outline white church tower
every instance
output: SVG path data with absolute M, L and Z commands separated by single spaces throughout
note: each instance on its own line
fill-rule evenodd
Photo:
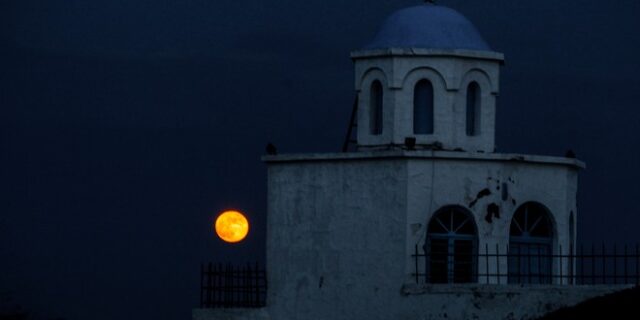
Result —
M 554 255 L 567 255 L 575 250 L 577 209 L 576 202 L 578 172 L 585 164 L 573 158 L 501 153 L 495 153 L 496 98 L 499 92 L 499 72 L 503 62 L 503 54 L 491 50 L 472 23 L 459 13 L 446 7 L 429 3 L 399 10 L 386 20 L 372 42 L 351 54 L 355 67 L 355 87 L 357 94 L 357 144 L 354 152 L 313 154 L 269 155 L 263 158 L 268 167 L 267 258 L 268 289 L 266 308 L 240 311 L 234 315 L 239 319 L 380 319 L 516 319 L 536 317 L 555 308 L 575 303 L 598 292 L 569 287 L 575 268 L 569 260 L 553 259 Z
M 499 89 L 499 69 L 504 59 L 502 54 L 492 51 L 472 24 L 464 17 L 452 9 L 431 4 L 427 4 L 400 10 L 387 19 L 375 39 L 361 50 L 351 53 L 355 64 L 355 87 L 359 94 L 358 133 L 358 150 L 385 149 L 396 146 L 404 146 L 406 137 L 415 137 L 417 149 L 438 147 L 448 150 L 476 152 L 494 152 L 496 99 Z

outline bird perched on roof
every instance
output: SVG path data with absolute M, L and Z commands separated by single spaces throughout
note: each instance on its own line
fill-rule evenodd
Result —
M 269 142 L 266 147 L 266 153 L 269 155 L 276 155 L 277 153 L 277 148 L 273 144 Z
M 565 156 L 567 158 L 576 158 L 576 155 L 574 151 L 570 149 L 566 151 Z

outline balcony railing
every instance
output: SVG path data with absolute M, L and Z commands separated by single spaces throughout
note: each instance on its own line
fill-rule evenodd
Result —
M 201 266 L 201 285 L 200 308 L 259 308 L 265 306 L 267 285 L 266 271 L 256 263 L 254 265 L 248 264 L 244 266 L 238 266 L 208 263 Z
M 475 283 L 498 284 L 545 284 L 568 285 L 593 285 L 597 284 L 616 285 L 640 285 L 640 249 L 639 245 L 629 246 L 613 246 L 606 249 L 604 245 L 598 246 L 578 247 L 577 252 L 567 251 L 558 248 L 556 252 L 550 253 L 551 250 L 543 250 L 538 246 L 525 247 L 521 246 L 504 247 L 496 246 L 492 248 L 487 245 L 477 250 L 464 250 L 460 253 L 452 252 L 456 250 L 444 250 L 425 252 L 416 245 L 412 256 L 414 263 L 414 272 L 411 274 L 417 284 L 430 283 Z

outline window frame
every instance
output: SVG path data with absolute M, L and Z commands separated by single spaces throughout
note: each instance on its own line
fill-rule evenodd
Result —
M 479 83 L 475 81 L 471 81 L 466 87 L 465 122 L 465 132 L 467 136 L 476 136 L 480 135 L 481 131 L 481 121 L 482 99 L 482 89 Z
M 377 136 L 383 133 L 384 126 L 383 125 L 384 121 L 384 117 L 383 113 L 384 109 L 384 87 L 381 81 L 376 79 L 371 82 L 369 96 L 369 134 Z
M 477 283 L 478 253 L 478 231 L 474 216 L 470 211 L 463 207 L 454 205 L 450 205 L 441 208 L 433 214 L 427 226 L 427 235 L 423 248 L 426 259 L 426 282 L 435 284 L 439 283 L 443 284 L 460 283 Z M 446 240 L 446 262 L 442 261 L 438 261 L 438 255 L 443 255 L 439 252 L 435 252 L 434 243 L 443 241 Z M 464 244 L 469 245 L 469 252 L 463 253 L 460 256 L 456 255 L 456 248 L 460 249 L 459 245 Z M 471 225 L 472 233 L 457 233 L 467 223 Z M 434 278 L 437 269 L 443 266 L 445 267 L 446 274 L 446 278 L 441 275 Z M 461 223 L 454 226 L 455 214 L 459 214 L 463 215 L 463 219 Z M 434 232 L 432 224 L 438 223 L 446 232 Z M 441 217 L 448 218 L 449 222 L 449 228 L 443 223 Z M 457 274 L 456 270 L 460 270 L 461 267 L 465 269 L 461 270 L 462 275 Z M 459 260 L 468 257 L 468 260 Z M 468 263 L 469 266 L 465 268 Z
M 413 88 L 413 133 L 417 135 L 430 135 L 435 133 L 435 92 L 433 84 L 428 78 L 420 78 L 415 84 Z M 423 88 L 428 91 L 422 92 L 418 89 L 422 89 L 422 84 L 427 86 Z M 424 96 L 420 96 L 421 93 L 426 95 Z
M 526 202 L 517 208 L 512 217 L 509 229 L 508 275 L 508 284 L 551 284 L 553 281 L 553 245 L 555 233 L 552 213 L 542 204 L 535 202 Z M 546 234 L 542 236 L 530 234 L 538 227 L 541 223 L 546 224 Z M 530 220 L 529 216 L 532 209 L 534 216 L 533 226 L 528 225 Z M 514 235 L 514 225 L 519 231 L 520 235 Z

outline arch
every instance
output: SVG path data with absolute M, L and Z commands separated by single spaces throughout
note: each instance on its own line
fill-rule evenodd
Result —
M 455 205 L 449 205 L 441 208 L 433 214 L 427 228 L 427 237 L 423 248 L 427 259 L 427 282 L 434 283 L 468 283 L 476 281 L 477 259 L 477 228 L 472 213 L 463 207 Z
M 467 86 L 466 105 L 466 136 L 476 136 L 480 134 L 480 130 L 481 112 L 482 98 L 481 89 L 477 82 L 473 81 Z
M 407 101 L 411 103 L 412 108 L 400 108 L 401 114 L 400 119 L 407 119 L 403 125 L 406 129 L 405 135 L 414 134 L 419 144 L 433 143 L 435 141 L 440 141 L 447 140 L 448 131 L 439 129 L 450 125 L 445 122 L 449 120 L 447 104 L 447 84 L 444 77 L 437 70 L 427 67 L 421 67 L 413 69 L 406 74 L 402 81 L 402 88 L 397 99 L 400 101 Z M 421 100 L 432 101 L 430 111 L 428 105 L 423 104 Z M 428 97 L 427 91 L 431 88 L 432 97 Z M 427 123 L 427 125 L 421 128 L 421 124 Z M 425 84 L 430 83 L 430 88 Z M 422 103 L 423 109 L 419 107 Z
M 375 80 L 380 80 L 383 86 L 390 87 L 391 85 L 387 79 L 385 71 L 379 67 L 371 67 L 364 71 L 359 78 L 358 82 L 356 84 L 356 90 L 361 90 L 362 88 L 366 88 L 368 83 L 369 84 Z
M 433 86 L 429 80 L 425 79 L 421 79 L 414 87 L 413 104 L 413 134 L 432 134 L 434 131 L 434 91 Z
M 498 92 L 495 81 L 492 81 L 492 79 L 488 72 L 482 69 L 478 68 L 471 68 L 461 77 L 461 81 L 459 83 L 459 88 L 463 88 L 471 82 L 474 81 L 479 83 L 481 87 L 485 88 L 488 93 L 497 94 Z
M 372 82 L 370 89 L 369 110 L 369 124 L 370 134 L 375 135 L 381 135 L 383 128 L 383 104 L 384 98 L 383 87 L 379 79 Z
M 548 209 L 543 205 L 537 202 L 526 202 L 516 209 L 511 221 L 509 238 L 508 277 L 509 283 L 534 283 L 538 284 L 551 283 L 552 279 L 552 253 L 553 238 L 555 233 L 552 215 Z
M 419 67 L 411 70 L 407 73 L 402 81 L 402 87 L 406 87 L 408 83 L 409 84 L 415 83 L 420 79 L 426 79 L 430 81 L 436 90 L 440 90 L 445 91 L 450 90 L 450 86 L 447 82 L 445 78 L 438 70 L 428 67 Z

